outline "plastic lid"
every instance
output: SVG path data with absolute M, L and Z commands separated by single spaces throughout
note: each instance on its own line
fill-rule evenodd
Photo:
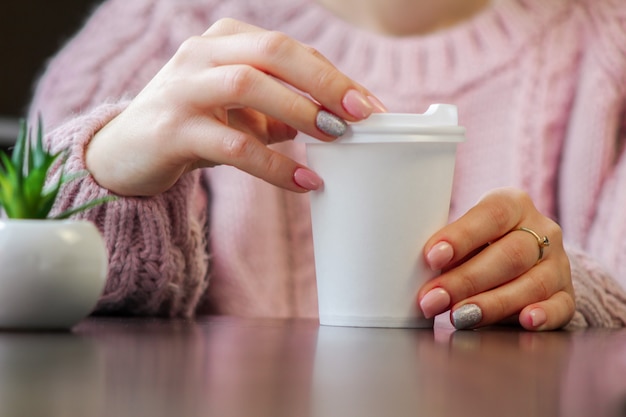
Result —
M 424 114 L 394 113 L 375 113 L 363 121 L 349 124 L 346 133 L 332 142 L 323 142 L 308 136 L 299 137 L 299 142 L 320 144 L 323 143 L 369 143 L 392 142 L 418 142 L 422 141 L 461 142 L 465 140 L 465 128 L 458 125 L 457 107 L 449 104 L 432 104 Z

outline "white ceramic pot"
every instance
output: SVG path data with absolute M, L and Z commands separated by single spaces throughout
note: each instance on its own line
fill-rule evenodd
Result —
M 0 223 L 0 329 L 69 329 L 93 310 L 103 290 L 106 279 L 108 262 L 106 247 L 102 237 L 95 225 L 87 221 L 65 220 L 25 220 L 3 219 Z

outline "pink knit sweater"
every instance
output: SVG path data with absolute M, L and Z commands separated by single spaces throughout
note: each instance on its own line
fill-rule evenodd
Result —
M 618 327 L 626 323 L 626 256 L 626 112 L 626 3 L 622 0 L 500 0 L 468 22 L 424 37 L 393 38 L 369 33 L 340 20 L 312 0 L 108 0 L 95 13 L 83 30 L 52 60 L 37 89 L 30 113 L 42 112 L 54 146 L 72 146 L 71 170 L 84 169 L 84 150 L 94 133 L 125 107 L 128 102 L 175 51 L 184 38 L 204 32 L 219 17 L 233 17 L 265 28 L 280 30 L 318 49 L 341 69 L 373 91 L 394 112 L 422 112 L 433 102 L 456 104 L 469 140 L 459 148 L 451 214 L 454 219 L 471 207 L 488 189 L 508 185 L 524 188 L 542 212 L 561 223 L 571 261 L 578 302 L 575 324 Z M 228 166 L 190 173 L 165 194 L 152 198 L 125 198 L 82 215 L 96 222 L 104 234 L 110 253 L 110 276 L 98 312 L 189 316 L 200 310 L 231 314 L 266 316 L 315 316 L 317 312 L 315 277 L 307 196 L 285 192 Z M 66 188 L 57 210 L 106 193 L 88 176 Z M 290 142 L 277 148 L 303 161 L 303 148 Z

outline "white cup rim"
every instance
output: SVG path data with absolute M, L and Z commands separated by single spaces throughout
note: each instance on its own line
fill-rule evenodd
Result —
M 465 141 L 465 128 L 458 125 L 457 107 L 449 104 L 432 104 L 424 114 L 412 113 L 374 113 L 364 120 L 353 123 L 349 123 L 345 134 L 331 142 L 323 142 L 309 136 L 303 135 L 296 140 L 299 142 L 309 144 L 344 144 L 377 143 L 422 142 L 451 142 L 456 143 Z

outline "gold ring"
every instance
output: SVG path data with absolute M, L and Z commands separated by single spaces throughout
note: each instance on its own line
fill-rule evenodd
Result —
M 524 227 L 520 227 L 520 228 L 513 230 L 515 231 L 517 230 L 526 232 L 534 236 L 537 240 L 539 251 L 539 255 L 537 261 L 537 263 L 541 261 L 543 257 L 544 249 L 544 248 L 549 246 L 550 242 L 547 236 L 542 237 L 534 231 L 528 228 Z

